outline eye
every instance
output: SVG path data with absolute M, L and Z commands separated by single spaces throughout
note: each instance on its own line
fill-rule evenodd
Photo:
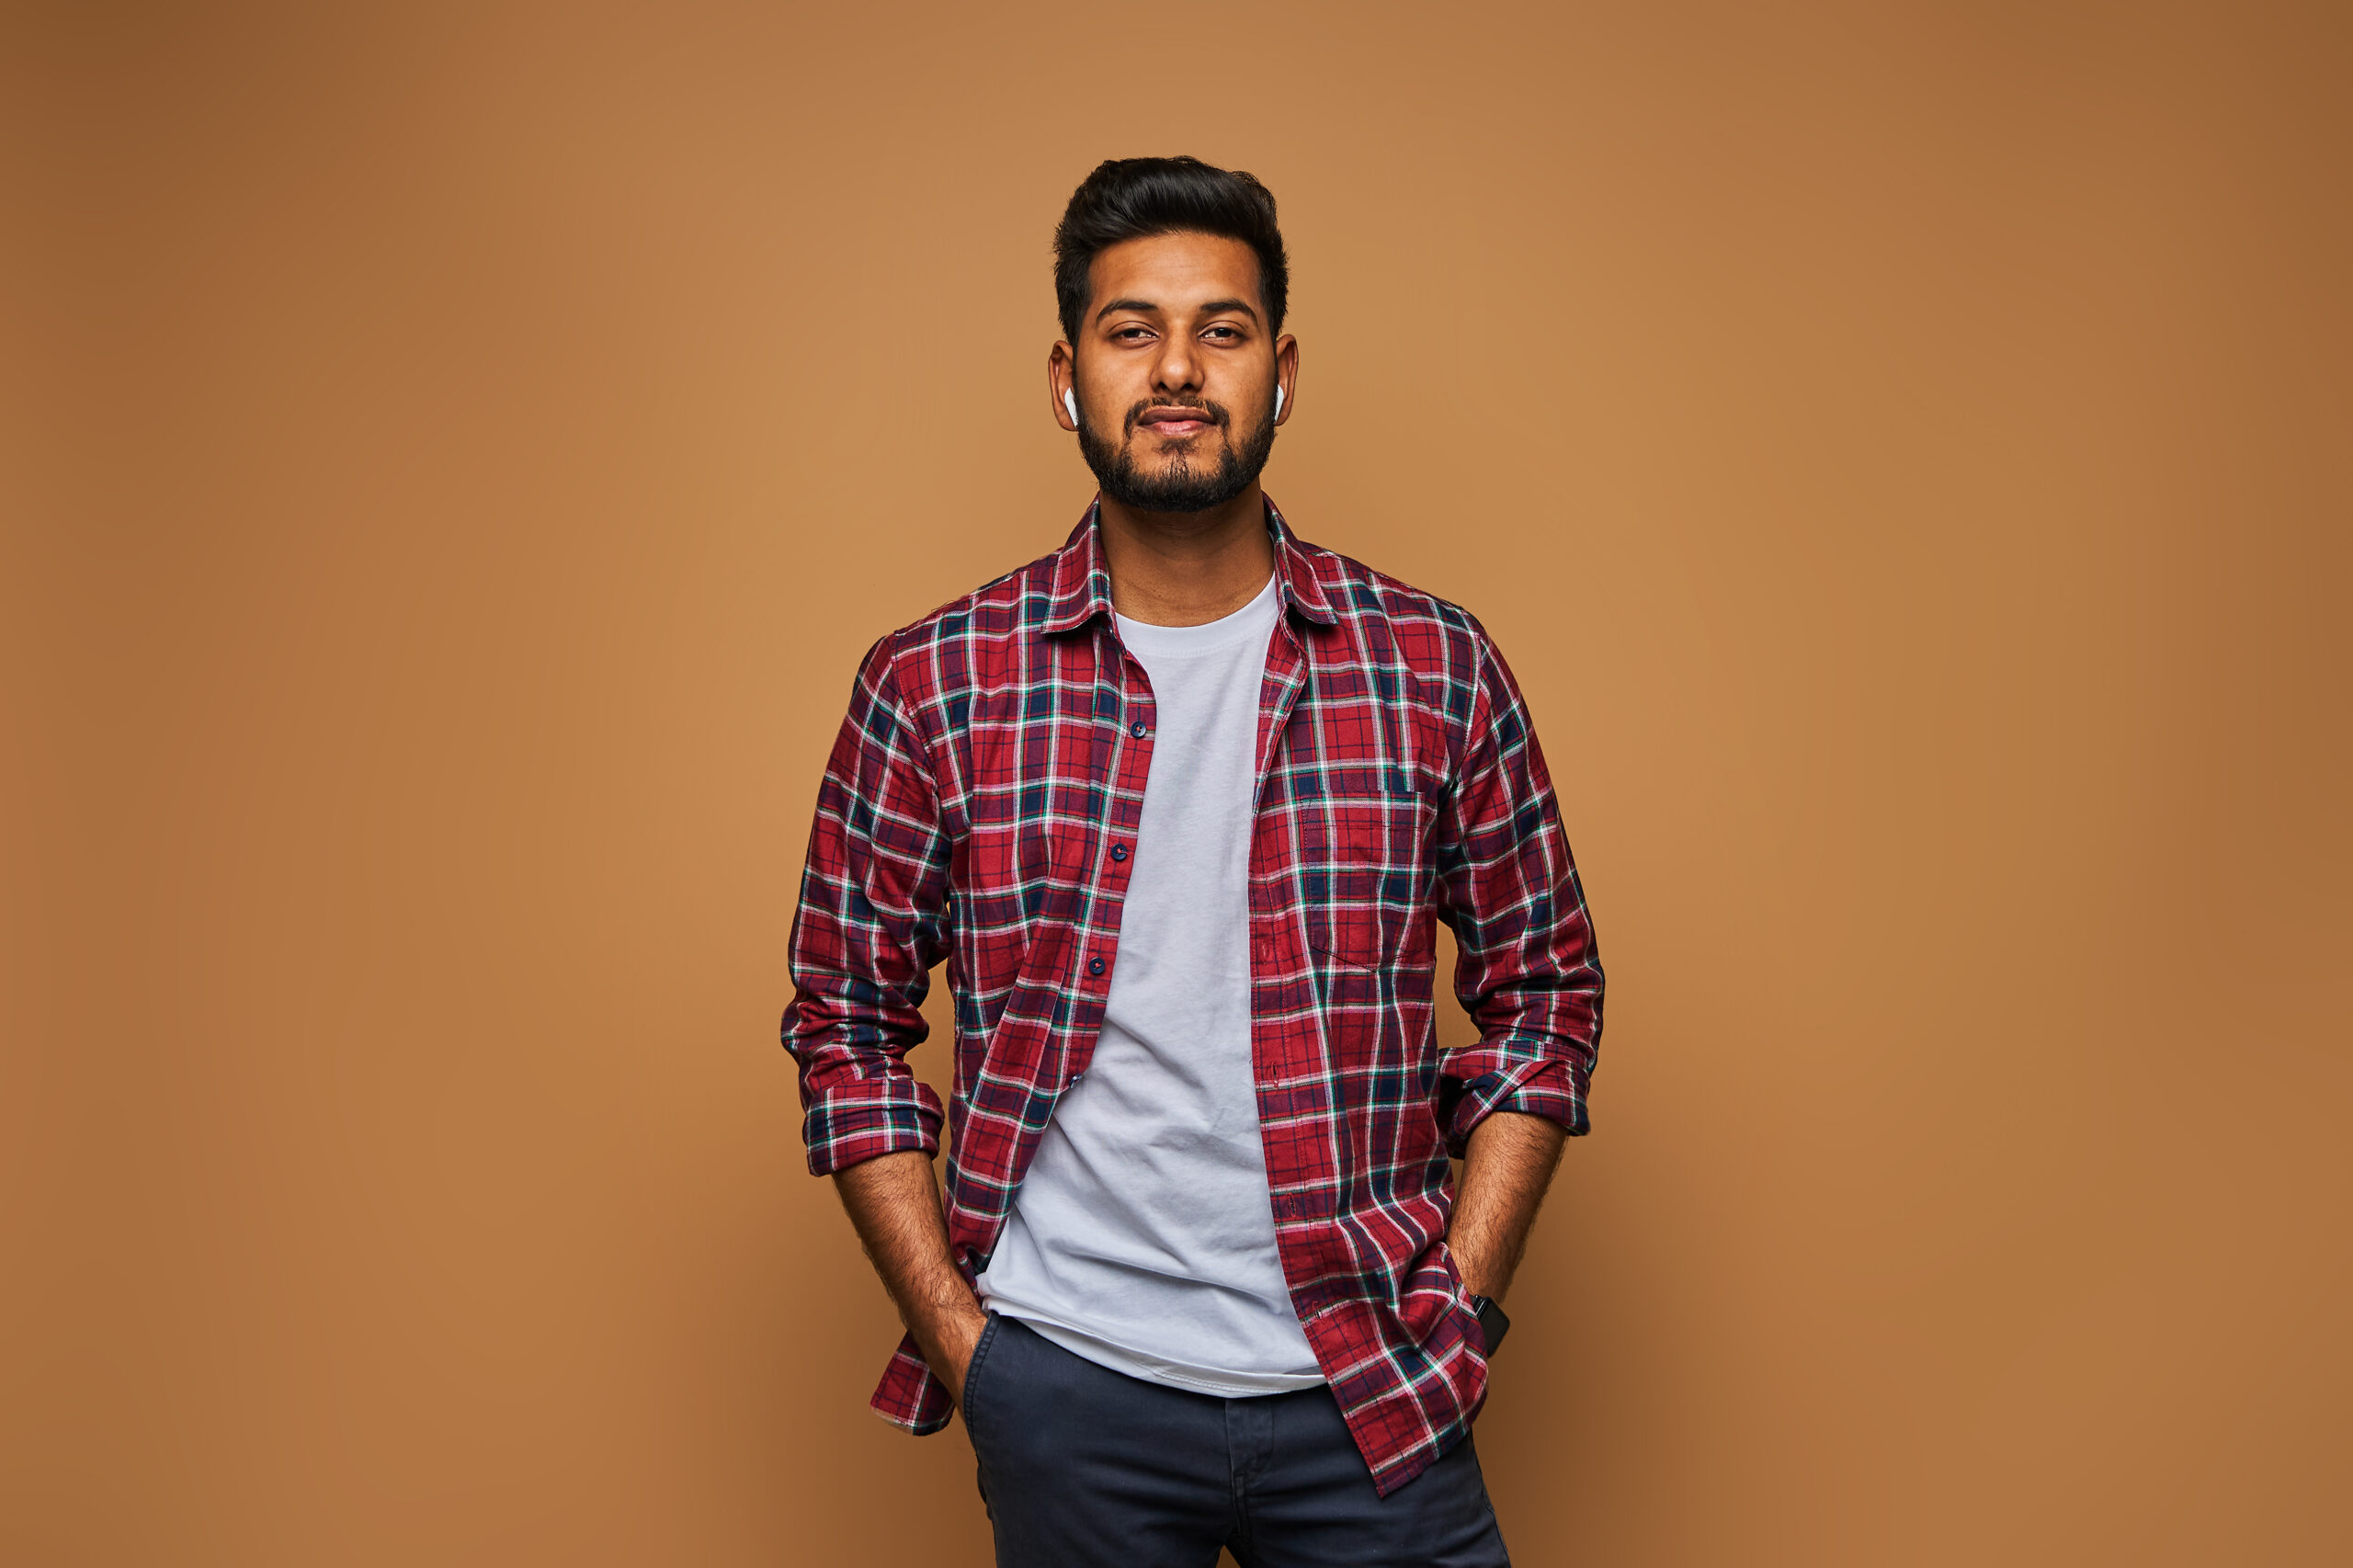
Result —
M 1150 330 L 1138 324 L 1115 330 L 1112 335 L 1115 340 L 1133 342 L 1150 336 Z
M 1242 335 L 1238 330 L 1231 326 L 1218 325 L 1208 329 L 1204 335 L 1223 342 L 1239 341 Z

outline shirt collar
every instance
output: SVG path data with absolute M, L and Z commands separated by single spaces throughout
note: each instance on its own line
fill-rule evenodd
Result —
M 1042 629 L 1050 634 L 1082 627 L 1098 614 L 1110 614 L 1112 608 L 1109 576 L 1099 541 L 1099 495 L 1089 506 L 1055 557 L 1049 611 Z M 1266 524 L 1273 543 L 1280 596 L 1286 607 L 1320 624 L 1334 625 L 1338 619 L 1309 558 L 1271 499 L 1263 497 Z

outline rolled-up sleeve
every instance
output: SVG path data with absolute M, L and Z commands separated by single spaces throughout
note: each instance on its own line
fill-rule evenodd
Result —
M 946 950 L 949 850 L 926 750 L 892 677 L 893 638 L 884 638 L 862 660 L 847 712 L 824 774 L 788 949 L 794 993 L 782 1021 L 782 1041 L 797 1062 L 809 1166 L 820 1176 L 900 1149 L 937 1152 L 942 1111 L 938 1095 L 914 1076 L 904 1057 L 928 1031 L 920 1010 L 933 968 Z
M 1473 698 L 1456 783 L 1442 803 L 1437 832 L 1438 910 L 1457 938 L 1456 994 L 1480 1030 L 1478 1040 L 1447 1052 L 1440 1065 L 1440 1112 L 1450 1153 L 1463 1155 L 1471 1131 L 1496 1109 L 1540 1115 L 1579 1135 L 1590 1130 L 1586 1101 L 1601 1032 L 1603 978 L 1583 889 L 1560 818 L 1554 790 L 1521 693 L 1499 652 L 1473 620 L 1476 664 Z

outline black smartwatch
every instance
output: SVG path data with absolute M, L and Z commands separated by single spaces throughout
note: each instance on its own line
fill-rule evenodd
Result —
M 1510 1325 L 1509 1320 L 1498 1304 L 1487 1297 L 1472 1293 L 1468 1299 L 1475 1312 L 1483 1332 L 1483 1354 L 1491 1357 L 1501 1344 Z

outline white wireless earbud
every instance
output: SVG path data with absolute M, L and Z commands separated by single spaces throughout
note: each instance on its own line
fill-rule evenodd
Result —
M 1279 417 L 1282 410 L 1285 396 L 1283 389 L 1279 383 L 1275 389 L 1274 412 L 1276 417 Z
M 1064 404 L 1074 426 L 1079 425 L 1081 421 L 1074 392 L 1071 389 L 1066 388 L 1063 394 Z

